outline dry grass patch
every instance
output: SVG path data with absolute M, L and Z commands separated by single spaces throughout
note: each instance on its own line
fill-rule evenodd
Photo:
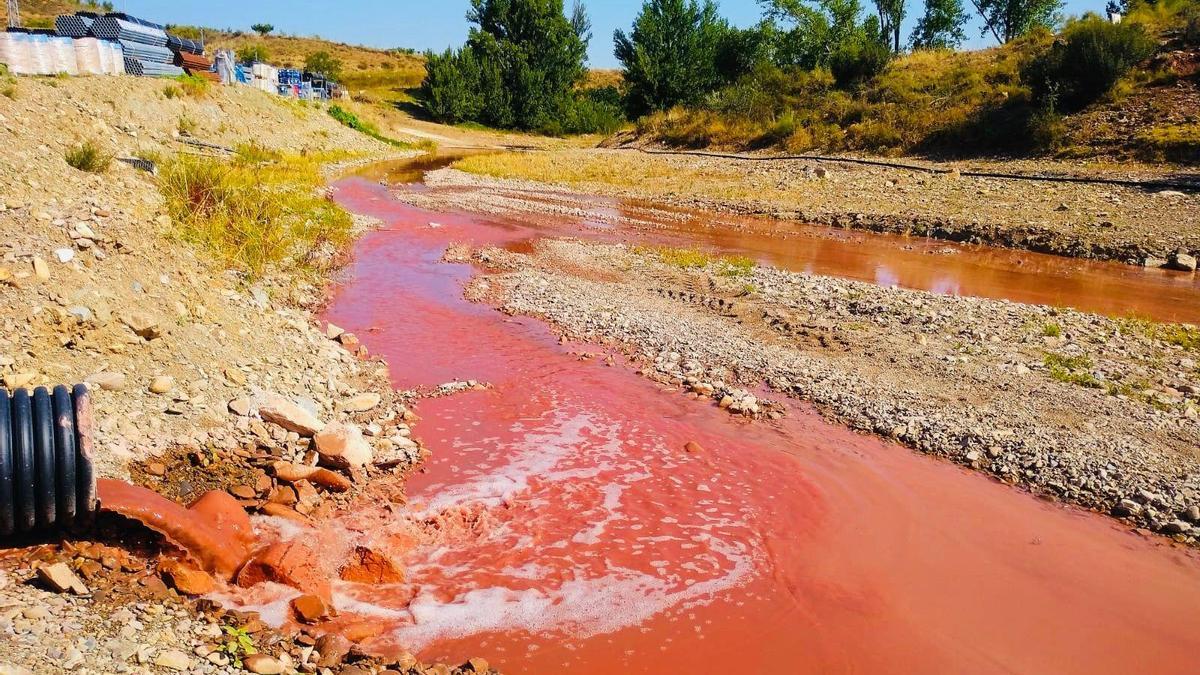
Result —
M 287 156 L 252 145 L 240 147 L 238 157 L 228 162 L 209 157 L 181 155 L 163 164 L 158 182 L 178 237 L 202 249 L 229 267 L 256 278 L 273 268 L 319 273 L 333 263 L 339 251 L 349 243 L 352 233 L 352 218 L 331 200 L 319 194 L 321 164 L 346 158 L 346 153 L 317 156 Z

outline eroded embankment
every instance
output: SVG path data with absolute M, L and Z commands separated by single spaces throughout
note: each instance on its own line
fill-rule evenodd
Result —
M 1159 265 L 1180 247 L 1194 255 L 1200 251 L 1200 208 L 1196 196 L 1169 190 L 1147 190 L 1109 185 L 1063 184 L 963 177 L 957 173 L 936 176 L 916 171 L 868 166 L 781 160 L 748 161 L 698 156 L 650 156 L 635 151 L 581 149 L 513 156 L 476 158 L 460 165 L 477 175 L 446 172 L 433 177 L 434 184 L 514 187 L 530 189 L 551 185 L 611 196 L 640 198 L 693 208 L 758 215 L 852 229 L 933 237 L 950 241 L 988 244 L 1066 256 Z M 1107 176 L 1115 173 L 1065 163 L 978 163 L 994 170 Z M 967 163 L 951 163 L 950 168 L 969 168 Z
M 781 417 L 750 422 L 700 396 L 684 397 L 630 372 L 620 355 L 584 345 L 562 345 L 541 321 L 505 316 L 461 297 L 474 269 L 441 261 L 451 242 L 524 247 L 534 231 L 517 223 L 419 211 L 391 201 L 380 187 L 352 180 L 340 185 L 339 200 L 388 224 L 359 243 L 350 275 L 331 304 L 329 318 L 362 334 L 370 347 L 393 362 L 401 388 L 460 379 L 488 381 L 489 387 L 422 403 L 418 434 L 439 452 L 412 483 L 408 507 L 365 502 L 317 533 L 288 527 L 274 535 L 284 539 L 374 545 L 399 557 L 408 569 L 407 581 L 383 587 L 334 582 L 333 601 L 346 621 L 364 617 L 387 629 L 366 647 L 419 646 L 423 654 L 451 656 L 483 650 L 520 672 L 822 672 L 838 671 L 985 672 L 1188 672 L 1198 644 L 1185 628 L 1196 621 L 1199 565 L 1192 551 L 1141 537 L 1105 518 L 1041 501 L 981 476 L 825 422 L 787 400 L 769 408 Z M 486 279 L 492 285 L 528 280 L 545 295 L 558 283 L 581 306 L 608 303 L 596 326 L 636 328 L 648 320 L 643 297 L 603 269 L 618 254 L 604 247 L 598 261 L 581 260 L 580 274 L 599 272 L 606 281 L 585 289 L 528 263 L 526 272 Z M 656 320 L 688 334 L 707 310 L 661 304 Z M 242 598 L 276 620 L 289 593 Z M 706 340 L 744 346 L 731 322 Z M 650 266 L 623 270 L 656 283 Z M 596 294 L 586 302 L 573 297 L 575 289 Z M 512 254 L 496 250 L 491 260 L 508 261 Z

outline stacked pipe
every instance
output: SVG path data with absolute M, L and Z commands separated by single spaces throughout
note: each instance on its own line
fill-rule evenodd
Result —
M 204 55 L 204 45 L 198 42 L 168 34 L 167 39 L 167 47 L 177 53 L 190 53 L 196 55 Z
M 0 388 L 0 536 L 34 532 L 72 524 L 90 518 L 98 508 L 90 433 L 91 415 L 86 386 L 78 385 L 72 390 L 60 385 L 50 391 L 43 387 L 33 390 L 19 389 L 11 393 Z
M 184 71 L 173 63 L 174 56 L 171 50 L 167 48 L 168 37 L 162 26 L 123 14 L 109 14 L 97 19 L 91 26 L 91 31 L 96 37 L 118 41 L 123 49 L 125 68 L 129 74 L 153 76 L 172 76 L 181 75 Z
M 55 22 L 56 31 L 58 35 L 74 38 L 83 38 L 91 35 L 90 29 L 96 18 L 77 14 L 75 15 L 64 15 L 56 17 Z

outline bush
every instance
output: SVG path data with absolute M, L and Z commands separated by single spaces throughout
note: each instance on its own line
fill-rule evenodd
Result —
M 1068 25 L 1058 40 L 1045 52 L 1031 62 L 1023 74 L 1030 84 L 1035 101 L 1045 107 L 1069 112 L 1080 109 L 1102 97 L 1135 65 L 1153 54 L 1157 45 L 1140 25 L 1130 23 L 1112 24 L 1094 15 L 1090 15 Z
M 236 50 L 236 57 L 239 62 L 247 63 L 262 62 L 266 62 L 270 60 L 270 54 L 266 47 L 261 45 L 247 45 Z
M 333 202 L 318 195 L 320 158 L 291 157 L 270 165 L 252 164 L 241 161 L 230 163 L 207 157 L 182 155 L 160 166 L 159 186 L 179 237 L 208 251 L 224 263 L 253 277 L 263 273 L 273 266 L 318 270 L 332 262 L 337 251 L 349 242 L 352 228 L 351 217 Z
M 210 81 L 195 75 L 184 74 L 175 78 L 182 92 L 194 98 L 201 98 L 207 95 L 210 91 L 211 85 Z
M 851 42 L 840 47 L 830 55 L 830 69 L 838 86 L 844 89 L 848 89 L 860 86 L 883 71 L 893 55 L 887 46 L 873 39 Z
M 67 151 L 65 155 L 65 160 L 69 165 L 78 170 L 94 173 L 102 173 L 107 171 L 112 159 L 112 155 L 102 151 L 98 145 L 91 141 L 87 141 L 82 144 L 74 147 Z

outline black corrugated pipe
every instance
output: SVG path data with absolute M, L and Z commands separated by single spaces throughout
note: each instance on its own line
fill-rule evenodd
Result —
M 11 393 L 0 387 L 0 536 L 47 531 L 57 527 L 67 527 L 90 518 L 97 509 L 96 487 L 90 434 L 91 414 L 86 385 L 80 384 L 72 390 L 60 384 L 51 391 L 41 386 L 32 391 L 19 389 Z

